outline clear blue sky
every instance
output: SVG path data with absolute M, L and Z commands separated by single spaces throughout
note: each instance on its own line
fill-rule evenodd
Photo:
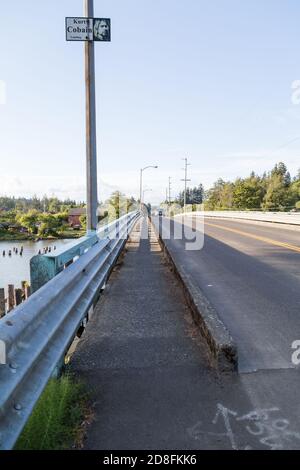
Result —
M 281 159 L 286 162 L 292 174 L 300 167 L 300 106 L 291 103 L 291 83 L 300 78 L 300 1 L 295 0 L 95 0 L 95 16 L 112 18 L 112 43 L 96 43 L 98 159 L 100 197 L 104 199 L 114 188 L 137 196 L 139 188 L 139 167 L 157 163 L 160 169 L 145 171 L 145 186 L 154 190 L 146 196 L 153 203 L 163 200 L 168 177 L 172 175 L 173 195 L 182 188 L 182 157 L 188 156 L 191 163 L 190 174 L 193 184 L 203 183 L 207 189 L 217 178 L 231 179 L 248 174 L 252 169 L 261 173 Z M 47 194 L 80 199 L 85 198 L 85 152 L 83 43 L 66 43 L 65 38 L 65 16 L 83 16 L 83 0 L 15 0 L 1 3 L 1 30 L 0 79 L 6 83 L 6 104 L 0 104 L 0 194 L 15 195 Z

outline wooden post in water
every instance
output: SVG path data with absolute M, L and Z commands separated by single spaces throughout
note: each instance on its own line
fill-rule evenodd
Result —
M 5 306 L 5 292 L 4 288 L 1 288 L 0 291 L 0 318 L 1 318 L 5 315 L 6 311 Z
M 22 295 L 23 301 L 28 299 L 31 293 L 30 288 L 30 286 L 28 282 L 26 281 L 22 281 L 21 285 L 22 287 Z
M 22 281 L 21 283 L 22 293 L 22 297 L 24 301 L 26 297 L 26 289 L 27 281 Z
M 21 304 L 23 300 L 23 293 L 22 289 L 18 288 L 16 289 L 15 290 L 15 305 L 17 306 Z
M 9 284 L 8 287 L 8 312 L 14 309 L 15 305 L 15 292 L 14 285 Z
M 29 284 L 26 284 L 25 289 L 25 300 L 26 300 L 30 297 L 31 293 L 31 288 Z

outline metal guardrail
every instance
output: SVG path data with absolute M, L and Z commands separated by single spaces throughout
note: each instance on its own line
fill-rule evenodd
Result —
M 75 262 L 58 274 L 45 285 L 38 289 L 29 299 L 19 306 L 11 313 L 0 320 L 0 342 L 5 345 L 6 353 L 6 365 L 0 365 L 0 449 L 12 449 L 43 390 L 58 364 L 61 364 L 81 324 L 88 315 L 90 307 L 95 304 L 112 268 L 126 241 L 129 233 L 139 216 L 139 212 L 133 212 L 102 228 L 98 233 L 99 241 L 95 243 Z M 64 253 L 59 253 L 52 264 L 59 266 L 60 260 L 65 260 Z
M 300 212 L 273 212 L 239 211 L 196 211 L 194 212 L 188 212 L 184 215 L 189 216 L 202 216 L 210 218 L 225 218 L 251 220 L 255 221 L 266 222 L 271 222 L 281 224 L 285 224 L 292 225 L 300 227 Z
M 55 254 L 50 254 L 38 255 L 31 258 L 30 263 L 30 278 L 31 292 L 33 293 L 62 271 L 77 257 L 79 257 L 95 244 L 98 242 L 98 237 L 96 233 L 93 233 L 68 244 L 55 252 Z
M 98 242 L 99 238 L 102 239 L 106 237 L 116 238 L 119 227 L 127 217 L 136 213 L 134 212 L 124 215 L 119 219 L 99 228 L 97 232 L 93 232 L 77 240 L 71 242 L 64 246 L 59 250 L 50 254 L 38 255 L 31 258 L 30 263 L 30 277 L 31 293 L 35 292 L 68 266 L 75 260 L 90 249 L 95 244 Z

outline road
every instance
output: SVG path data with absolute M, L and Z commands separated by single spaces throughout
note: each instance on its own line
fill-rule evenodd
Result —
M 291 346 L 294 341 L 300 338 L 300 231 L 280 227 L 274 224 L 260 224 L 241 221 L 218 219 L 206 219 L 204 226 L 204 248 L 193 251 L 185 251 L 186 239 L 174 240 L 174 222 L 171 223 L 171 239 L 165 241 L 175 255 L 176 259 L 204 293 L 216 309 L 224 324 L 228 328 L 238 347 L 240 372 L 249 372 L 268 369 L 285 369 L 295 367 L 291 361 L 292 351 Z M 160 225 L 161 232 L 167 236 L 170 219 L 164 218 L 154 218 L 155 226 Z M 191 236 L 192 218 L 186 218 L 186 236 Z

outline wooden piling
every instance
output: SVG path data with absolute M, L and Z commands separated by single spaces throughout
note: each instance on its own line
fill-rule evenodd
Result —
M 25 297 L 25 293 L 26 289 L 27 281 L 22 281 L 21 284 L 23 299 L 24 301 Z
M 6 311 L 5 306 L 5 292 L 4 288 L 0 288 L 0 318 L 1 318 L 5 315 Z
M 25 300 L 26 300 L 30 297 L 31 293 L 31 289 L 29 284 L 26 284 L 25 289 Z
M 8 287 L 8 312 L 14 309 L 15 305 L 15 292 L 14 285 L 9 284 Z
M 23 293 L 22 289 L 18 288 L 16 289 L 15 290 L 15 305 L 17 306 L 21 304 L 23 300 Z

